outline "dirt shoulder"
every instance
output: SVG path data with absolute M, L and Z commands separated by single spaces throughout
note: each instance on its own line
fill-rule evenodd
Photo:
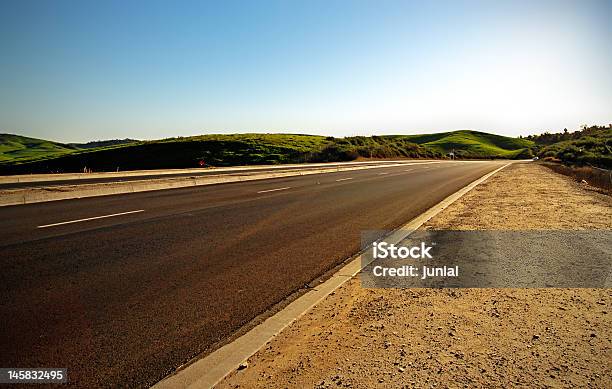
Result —
M 611 289 L 363 289 L 357 279 L 352 279 L 292 325 L 248 361 L 248 368 L 232 373 L 218 387 L 247 388 L 420 387 L 566 387 L 575 386 L 608 387 L 612 377 L 612 325 L 609 312 L 612 295 Z M 456 202 L 426 224 L 424 228 L 485 230 L 492 229 L 612 229 L 612 198 L 583 188 L 568 178 L 535 164 L 517 164 L 503 170 Z

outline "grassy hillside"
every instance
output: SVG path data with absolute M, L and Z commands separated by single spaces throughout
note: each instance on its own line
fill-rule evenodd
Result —
M 273 164 L 297 162 L 305 162 L 317 159 L 319 154 L 330 142 L 323 136 L 259 134 L 240 134 L 236 135 L 208 135 L 180 138 L 172 138 L 156 141 L 141 141 L 133 143 L 79 150 L 57 157 L 53 155 L 41 155 L 28 159 L 0 162 L 0 174 L 14 174 L 40 172 L 79 172 L 86 168 L 96 171 L 104 171 L 196 167 L 201 159 L 209 165 L 216 166 L 227 166 L 249 164 Z
M 443 158 L 453 149 L 459 158 L 515 158 L 523 155 L 533 142 L 524 140 L 471 131 L 457 131 L 445 133 L 422 135 L 399 135 L 339 138 L 293 134 L 255 134 L 207 135 L 179 138 L 172 138 L 155 141 L 144 141 L 87 149 L 72 150 L 61 155 L 44 153 L 17 160 L 0 161 L 0 173 L 11 174 L 42 172 L 81 172 L 85 167 L 94 171 L 102 171 L 197 167 L 201 160 L 212 166 L 227 166 L 257 164 L 272 164 L 314 162 L 349 161 L 360 157 L 371 158 Z
M 78 149 L 77 147 L 45 140 L 10 134 L 0 134 L 0 163 L 5 162 L 17 162 L 21 160 L 28 160 L 37 159 L 42 157 L 57 156 L 73 152 Z
M 458 131 L 443 133 L 419 135 L 409 135 L 405 137 L 409 140 L 433 150 L 446 154 L 454 150 L 457 156 L 467 158 L 528 158 L 532 156 L 529 150 L 535 143 L 527 139 L 513 138 L 475 131 L 462 130 Z

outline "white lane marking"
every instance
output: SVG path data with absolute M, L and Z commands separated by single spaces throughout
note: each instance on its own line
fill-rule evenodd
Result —
M 336 181 L 336 182 L 348 180 L 352 180 L 354 178 L 350 177 L 352 178 L 344 178 L 334 180 Z
M 415 169 L 405 169 L 407 170 L 403 170 L 406 172 L 412 171 Z
M 279 191 L 289 189 L 292 187 L 282 187 L 284 188 L 280 188 L 265 190 L 259 191 L 256 193 L 264 193 L 268 192 Z
M 142 208 L 141 210 L 137 210 L 125 212 L 106 215 L 93 217 L 74 220 L 68 221 L 49 224 L 45 225 L 37 226 L 37 228 L 44 228 L 56 226 L 60 225 L 76 223 L 80 222 L 93 220 L 106 218 L 124 215 L 143 212 L 145 211 Z
M 378 173 L 378 175 L 385 175 L 390 173 L 387 172 L 380 172 L 382 173 Z

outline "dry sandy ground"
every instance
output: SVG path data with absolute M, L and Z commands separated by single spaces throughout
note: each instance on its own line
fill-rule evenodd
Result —
M 248 361 L 248 367 L 229 375 L 218 387 L 233 388 L 438 387 L 612 387 L 612 365 L 610 308 L 612 289 L 451 289 L 443 290 L 421 289 L 361 289 L 358 279 L 354 278 L 297 321 Z M 482 229 L 612 229 L 612 199 L 581 187 L 567 178 L 538 165 L 521 164 L 507 168 L 471 192 L 426 224 L 427 228 Z

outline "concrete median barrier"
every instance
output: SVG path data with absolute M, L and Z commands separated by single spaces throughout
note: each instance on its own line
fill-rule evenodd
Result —
M 75 180 L 73 181 L 99 179 L 116 179 L 129 177 L 152 176 L 165 176 L 192 174 L 200 174 L 208 172 L 221 172 L 234 171 L 238 172 L 247 171 L 270 170 L 283 170 L 301 168 L 309 169 L 316 168 L 330 168 L 329 164 L 347 166 L 369 165 L 380 164 L 388 164 L 406 162 L 406 160 L 381 160 L 377 161 L 361 161 L 330 163 L 287 164 L 279 165 L 256 165 L 203 168 L 173 169 L 143 170 L 108 172 L 78 173 L 40 174 L 28 174 L 20 175 L 0 176 L 0 184 L 46 182 Z M 420 160 L 420 162 L 427 162 L 431 160 Z

